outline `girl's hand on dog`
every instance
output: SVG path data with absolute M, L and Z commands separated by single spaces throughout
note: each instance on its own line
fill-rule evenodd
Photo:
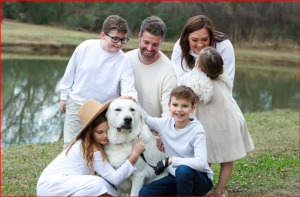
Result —
M 143 153 L 146 149 L 145 144 L 143 138 L 141 138 L 137 140 L 134 144 L 132 149 L 132 153 L 130 157 L 136 160 L 137 160 L 141 153 Z
M 133 101 L 138 104 L 138 103 L 132 96 L 126 95 L 124 95 L 118 98 L 119 99 L 129 99 Z

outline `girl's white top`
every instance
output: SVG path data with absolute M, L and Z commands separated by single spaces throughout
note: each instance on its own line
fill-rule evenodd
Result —
M 195 67 L 191 70 L 192 69 L 188 68 L 186 60 L 184 59 L 182 63 L 185 70 L 182 69 L 181 62 L 181 58 L 182 52 L 181 48 L 179 44 L 180 38 L 175 44 L 173 50 L 172 57 L 171 55 L 172 65 L 174 70 L 177 78 L 177 85 L 186 85 L 187 80 L 193 75 L 197 73 L 197 69 Z M 230 76 L 231 82 L 234 83 L 235 67 L 235 56 L 233 46 L 231 42 L 228 39 L 221 42 L 216 42 L 216 48 L 217 52 L 219 52 L 223 60 L 224 64 L 224 73 L 225 73 Z M 191 55 L 196 59 L 198 55 L 196 54 L 195 54 L 191 49 L 190 54 Z
M 111 53 L 103 50 L 100 44 L 101 40 L 99 39 L 91 39 L 83 42 L 76 48 L 68 64 L 64 75 L 60 82 L 61 100 L 67 100 L 69 96 L 72 98 L 75 103 L 81 105 L 90 98 L 93 98 L 101 103 L 105 103 L 111 99 L 115 99 L 121 95 L 130 95 L 137 99 L 137 93 L 135 89 L 133 72 L 129 61 L 121 49 L 116 53 Z
M 40 191 L 47 190 L 49 189 L 49 184 L 51 184 L 51 179 L 53 176 L 62 175 L 68 176 L 71 178 L 73 177 L 70 175 L 90 175 L 86 162 L 82 155 L 81 144 L 81 140 L 78 140 L 70 149 L 66 156 L 66 149 L 59 155 L 45 168 L 40 177 L 38 181 L 37 188 L 37 194 L 39 195 Z M 127 178 L 135 171 L 136 171 L 136 167 L 131 164 L 128 160 L 120 167 L 116 170 L 107 162 L 103 160 L 101 153 L 98 151 L 93 154 L 94 158 L 93 165 L 94 165 L 94 169 L 97 173 L 101 175 L 101 177 L 113 184 L 117 185 Z M 83 180 L 85 176 L 82 176 Z M 76 188 L 73 189 L 76 190 Z

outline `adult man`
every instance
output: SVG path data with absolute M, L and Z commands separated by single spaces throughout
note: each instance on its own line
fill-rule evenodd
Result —
M 147 18 L 142 22 L 138 38 L 140 43 L 139 48 L 128 52 L 125 55 L 127 56 L 131 63 L 135 80 L 135 87 L 139 95 L 138 102 L 149 115 L 153 117 L 165 117 L 169 115 L 168 103 L 171 90 L 176 86 L 176 77 L 170 60 L 164 53 L 159 50 L 166 32 L 166 25 L 158 16 L 152 16 Z

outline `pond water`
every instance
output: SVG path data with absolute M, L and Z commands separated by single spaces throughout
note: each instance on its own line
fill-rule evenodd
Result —
M 61 114 L 59 108 L 59 95 L 60 97 L 59 84 L 60 80 L 64 73 L 68 60 L 21 60 L 7 59 L 1 61 L 1 147 L 31 143 L 57 141 L 62 138 L 63 131 L 64 114 Z M 240 107 L 243 113 L 289 108 L 299 111 L 299 72 L 286 69 L 282 71 L 256 69 L 250 68 L 245 68 L 241 63 L 237 63 L 233 95 Z

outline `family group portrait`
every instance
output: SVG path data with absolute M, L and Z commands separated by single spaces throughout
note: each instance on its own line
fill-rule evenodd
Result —
M 1 196 L 299 196 L 299 2 L 295 1 L 1 1 Z

